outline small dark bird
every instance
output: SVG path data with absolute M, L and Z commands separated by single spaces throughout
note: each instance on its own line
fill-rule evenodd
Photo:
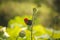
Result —
M 30 20 L 27 18 L 25 18 L 24 21 L 27 25 L 31 26 L 32 24 L 32 20 Z
M 27 18 L 25 18 L 24 21 L 28 27 L 27 29 L 31 31 L 32 20 L 30 20 Z

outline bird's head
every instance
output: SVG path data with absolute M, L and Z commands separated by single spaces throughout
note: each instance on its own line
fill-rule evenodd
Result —
M 28 20 L 28 18 L 24 18 L 24 21 L 27 22 Z

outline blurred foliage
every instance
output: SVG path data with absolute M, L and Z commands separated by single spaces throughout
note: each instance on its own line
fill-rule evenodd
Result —
M 37 7 L 41 7 L 42 0 L 34 0 L 34 3 L 37 4 Z
M 11 24 L 13 23 L 13 24 L 16 23 L 19 24 L 19 25 L 17 25 L 15 24 L 14 27 L 11 29 L 11 28 L 8 28 L 7 31 L 10 36 L 10 38 L 8 40 L 10 39 L 10 40 L 16 40 L 17 36 L 19 36 L 19 34 L 22 30 L 22 28 L 27 26 L 24 26 L 25 23 L 24 23 L 24 20 L 21 17 L 18 16 L 16 17 L 15 18 L 14 20 L 9 22 Z M 25 33 L 26 33 L 26 36 L 28 36 L 26 38 L 28 38 L 26 39 L 27 40 L 29 39 L 30 40 L 30 37 L 29 37 L 30 33 L 29 33 L 30 31 L 27 30 L 23 30 L 26 31 Z M 21 40 L 24 40 L 21 38 L 18 37 L 18 40 L 22 39 Z M 19 25 L 22 25 L 23 27 L 21 27 Z M 14 21 L 14 22 L 13 21 Z M 26 32 L 27 32 L 27 33 Z
M 50 36 L 50 38 L 60 38 L 60 33 L 59 32 L 53 34 L 53 30 L 52 31 L 48 28 L 48 30 L 45 28 L 50 27 L 46 25 L 49 25 L 51 24 L 54 25 L 54 28 L 56 26 L 56 29 L 58 26 L 55 25 L 55 22 L 59 22 L 60 20 L 59 17 L 58 18 L 55 18 L 56 16 L 59 16 L 59 14 L 57 12 L 55 12 L 55 9 L 51 7 L 54 7 L 54 6 L 51 5 L 49 5 L 51 1 L 50 2 L 46 0 L 44 1 L 44 0 L 9 0 L 9 1 L 6 1 L 6 0 L 0 0 L 0 15 L 2 10 L 6 13 L 6 16 L 5 17 L 6 19 L 10 19 L 8 23 L 8 27 L 6 31 L 10 36 L 7 40 L 16 40 L 17 36 L 19 36 L 19 34 L 22 31 L 22 28 L 29 27 L 24 23 L 24 18 L 28 18 L 29 20 L 32 20 L 32 16 L 34 20 L 33 21 L 34 22 L 34 25 L 33 25 L 33 37 L 32 38 L 33 38 L 33 40 L 36 40 L 35 38 L 35 35 L 36 37 L 41 36 L 45 34 L 48 34 Z M 24 30 L 25 33 L 26 33 L 25 36 L 26 37 L 25 40 L 30 40 L 31 38 L 30 37 L 31 37 L 31 31 L 30 30 L 27 30 L 28 29 Z M 41 38 L 39 38 L 37 40 L 42 40 L 43 39 L 43 40 L 46 40 L 46 38 L 43 38 L 41 39 Z M 58 7 L 59 5 L 52 4 L 55 5 L 55 7 L 57 7 L 58 10 L 59 10 L 59 7 Z M 18 37 L 18 40 L 23 40 L 23 38 L 20 37 Z M 54 23 L 51 22 L 53 21 Z M 50 6 L 49 8 L 48 6 Z M 57 20 L 55 21 L 55 19 Z M 51 26 L 53 28 L 53 26 Z M 60 27 L 59 30 L 60 30 Z M 53 20 L 51 21 L 51 20 Z M 29 2 L 28 2 L 29 1 Z M 59 3 L 58 3 L 59 4 Z M 58 20 L 59 20 L 59 21 Z M 12 28 L 11 28 L 12 27 Z M 55 31 L 55 30 L 54 30 Z M 53 35 L 52 34 L 53 34 Z M 48 39 L 48 38 L 47 39 Z
M 19 17 L 21 16 L 16 16 L 15 18 L 10 20 L 8 24 L 9 27 L 10 25 L 15 23 L 20 24 L 23 26 L 27 26 L 26 25 L 24 22 L 24 18 L 28 18 L 30 21 L 32 18 L 32 16 L 27 16 Z M 14 24 L 17 26 L 19 25 Z
M 57 12 L 60 13 L 60 0 L 54 0 L 53 4 L 54 2 L 54 7 Z

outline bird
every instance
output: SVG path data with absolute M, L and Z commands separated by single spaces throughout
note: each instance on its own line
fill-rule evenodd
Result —
M 27 29 L 28 30 L 30 30 L 31 32 L 32 28 L 31 24 L 32 26 L 32 20 L 27 19 L 29 18 L 24 18 L 24 21 L 27 26 L 28 26 Z
M 29 18 L 24 18 L 24 22 L 27 23 L 25 24 L 31 26 L 32 24 L 32 20 L 27 19 Z

